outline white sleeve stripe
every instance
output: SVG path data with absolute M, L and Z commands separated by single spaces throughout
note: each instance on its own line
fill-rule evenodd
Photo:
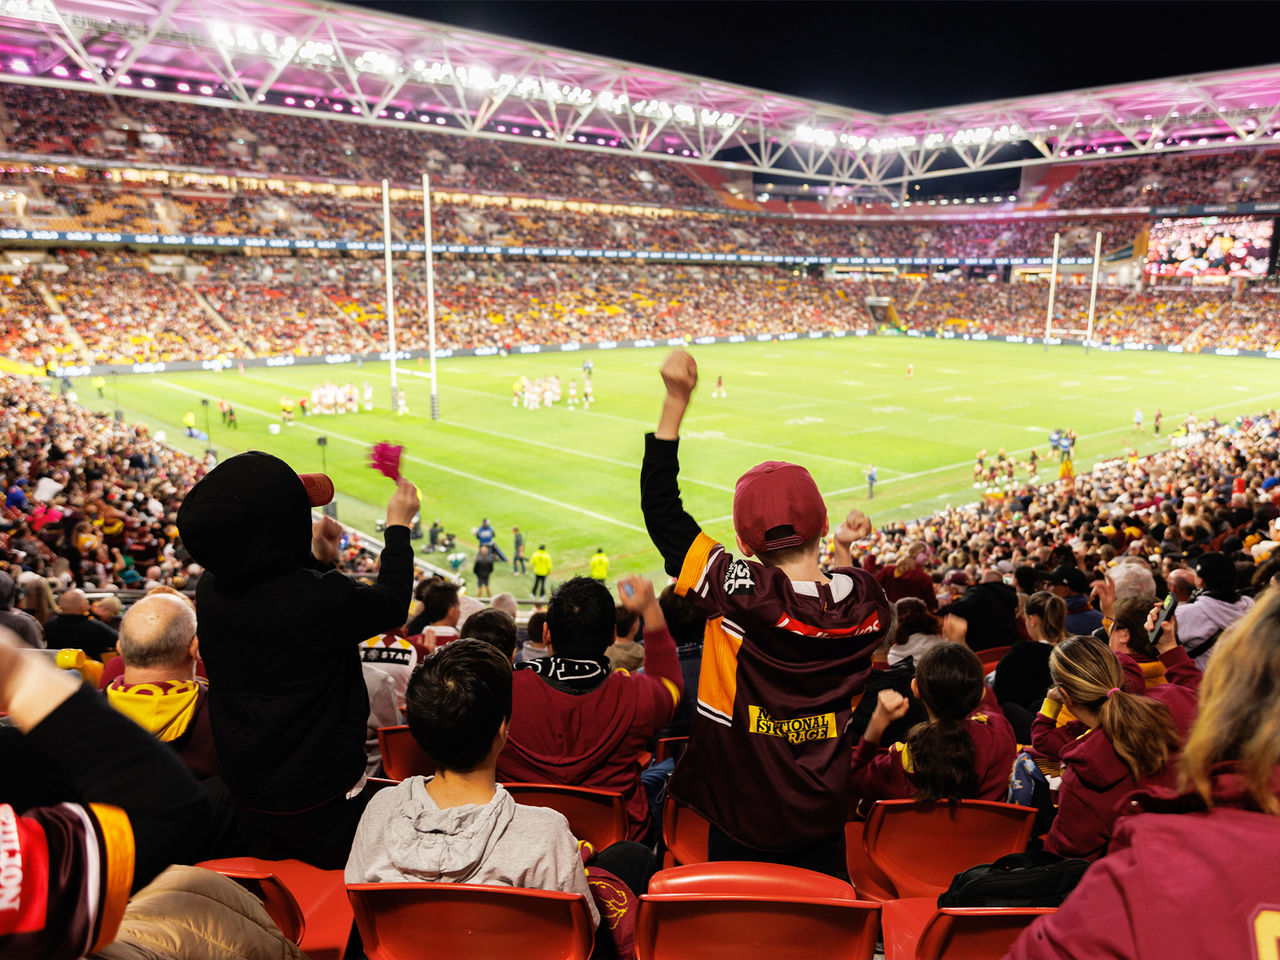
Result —
M 731 719 L 724 714 L 715 710 L 699 700 L 697 704 L 697 711 L 702 715 L 708 719 L 725 726 L 732 726 Z
M 100 857 L 98 830 L 86 809 L 78 804 L 62 803 L 60 806 L 77 815 L 84 824 L 86 887 L 86 904 L 89 918 L 86 929 L 86 939 L 79 952 L 86 955 L 93 945 L 99 918 L 99 912 L 101 904 L 101 887 L 102 865 Z

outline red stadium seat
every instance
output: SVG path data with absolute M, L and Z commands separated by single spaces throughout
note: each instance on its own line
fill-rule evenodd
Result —
M 663 838 L 665 850 L 663 860 L 664 868 L 680 865 L 707 862 L 708 855 L 709 822 L 695 811 L 677 801 L 668 792 L 663 813 Z
M 849 960 L 871 960 L 879 932 L 880 904 L 856 899 L 854 889 L 842 880 L 799 868 L 763 863 L 726 861 L 677 867 L 655 874 L 647 894 L 642 896 L 636 927 L 636 947 L 641 960 L 709 960 L 731 954 L 738 960 L 804 960 L 815 957 Z
M 435 883 L 375 883 L 347 885 L 347 891 L 365 950 L 371 960 L 455 960 L 462 958 L 490 959 L 519 957 L 523 960 L 588 960 L 594 937 L 590 912 L 582 894 L 493 886 Z
M 1011 647 L 1007 646 L 991 648 L 978 651 L 976 653 L 983 667 L 985 673 L 988 673 L 997 666 L 999 662 L 1004 656 L 1010 652 Z
M 883 909 L 883 932 L 886 960 L 997 960 L 1005 954 L 1016 939 L 1037 917 L 1055 912 L 1056 908 L 937 908 L 933 898 L 912 898 L 885 903 Z
M 552 808 L 564 815 L 575 838 L 589 842 L 597 852 L 616 842 L 628 839 L 628 819 L 621 793 L 590 788 L 538 783 L 507 783 L 503 786 L 519 804 Z
M 658 740 L 653 762 L 661 762 L 669 758 L 680 758 L 688 744 L 689 737 L 678 737 L 662 738 Z
M 398 781 L 413 776 L 430 776 L 435 774 L 434 764 L 411 735 L 408 726 L 380 727 L 378 733 L 379 748 L 387 778 Z
M 205 861 L 197 865 L 236 880 L 261 898 L 268 914 L 286 936 L 313 960 L 342 960 L 351 937 L 353 916 L 345 895 L 342 870 L 323 870 L 297 860 L 274 861 L 245 857 Z
M 990 801 L 967 800 L 954 803 L 919 803 L 909 800 L 888 800 L 875 803 L 861 832 L 867 857 L 892 885 L 898 897 L 935 897 L 946 890 L 956 874 L 975 865 L 992 862 L 1004 855 L 1025 850 L 1036 814 L 1032 808 Z M 857 884 L 856 859 L 847 853 L 851 876 Z M 847 848 L 851 847 L 857 831 L 846 825 Z M 874 895 L 876 891 L 864 889 L 865 895 Z

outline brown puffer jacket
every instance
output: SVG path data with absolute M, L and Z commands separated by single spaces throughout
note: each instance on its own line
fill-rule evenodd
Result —
M 115 941 L 92 956 L 98 960 L 306 960 L 296 945 L 286 940 L 258 900 L 235 882 L 216 873 L 195 867 L 174 865 L 159 875 L 152 883 L 137 892 L 128 904 Z

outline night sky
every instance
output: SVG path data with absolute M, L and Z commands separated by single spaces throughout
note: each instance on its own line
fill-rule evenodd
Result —
M 1272 2 L 1038 2 L 976 3 L 954 2 L 681 2 L 677 0 L 548 2 L 381 0 L 362 4 L 422 18 L 878 112 L 893 112 L 1257 65 L 1275 59 L 1270 47 L 1245 42 L 1247 37 L 1276 36 L 1280 23 L 1280 4 Z

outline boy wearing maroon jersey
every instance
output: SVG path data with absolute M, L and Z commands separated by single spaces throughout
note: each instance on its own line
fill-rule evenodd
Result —
M 678 431 L 697 380 L 696 363 L 688 353 L 676 349 L 662 367 L 666 395 L 657 431 L 647 436 L 641 480 L 641 500 L 647 528 L 671 575 L 678 577 L 675 589 L 708 612 L 691 743 L 671 781 L 671 794 L 710 821 L 710 859 L 750 859 L 790 864 L 843 874 L 842 831 L 847 816 L 852 698 L 861 690 L 870 669 L 871 654 L 891 626 L 892 608 L 871 574 L 844 564 L 825 576 L 818 567 L 819 543 L 829 530 L 825 504 L 809 472 L 799 465 L 768 461 L 745 473 L 736 484 L 733 514 L 738 548 L 746 559 L 734 559 L 683 510 L 678 489 Z M 836 532 L 837 556 L 847 562 L 849 544 L 871 532 L 868 518 L 854 510 Z

